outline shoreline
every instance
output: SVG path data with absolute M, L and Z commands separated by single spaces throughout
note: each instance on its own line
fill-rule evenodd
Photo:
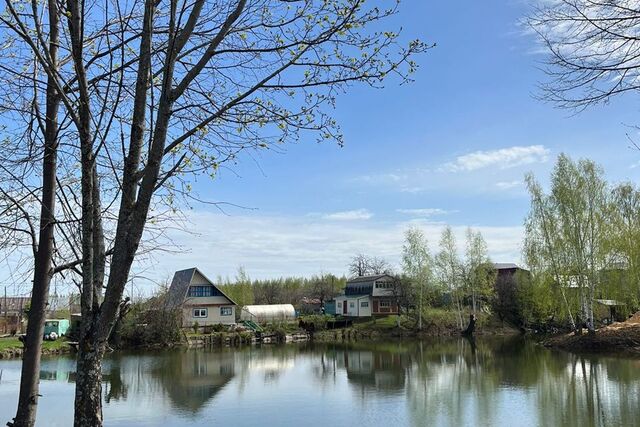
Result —
M 377 342 L 402 340 L 415 341 L 432 338 L 446 338 L 463 337 L 457 328 L 430 324 L 421 331 L 395 327 L 371 326 L 362 327 L 358 325 L 341 329 L 328 329 L 308 334 L 302 331 L 287 334 L 278 339 L 258 341 L 254 335 L 250 338 L 244 334 L 227 334 L 215 333 L 207 335 L 187 336 L 185 342 L 170 344 L 155 344 L 117 347 L 113 351 L 127 351 L 131 350 L 152 351 L 161 348 L 178 348 L 191 349 L 235 347 L 265 344 L 284 344 L 297 343 L 305 341 L 321 343 Z M 568 333 L 551 336 L 546 335 L 524 334 L 516 328 L 506 325 L 488 325 L 476 330 L 473 338 L 490 337 L 504 337 L 522 335 L 528 336 L 547 349 L 564 351 L 576 354 L 586 354 L 640 356 L 640 322 L 620 322 L 597 330 L 595 335 Z M 74 353 L 73 347 L 65 342 L 45 342 L 42 352 L 43 357 Z M 0 349 L 0 360 L 20 359 L 24 348 L 16 346 Z M 54 345 L 48 349 L 45 344 Z
M 547 348 L 560 350 L 580 354 L 621 355 L 640 356 L 640 324 L 630 325 L 613 324 L 613 325 L 598 329 L 595 334 L 591 335 L 586 332 L 580 335 L 573 333 L 563 334 L 554 336 L 541 341 L 542 345 Z

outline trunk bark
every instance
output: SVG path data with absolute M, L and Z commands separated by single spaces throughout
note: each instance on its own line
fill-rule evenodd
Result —
M 92 339 L 88 337 L 83 340 L 78 347 L 76 378 L 75 400 L 74 415 L 74 427 L 94 427 L 101 426 L 103 422 L 102 404 L 101 400 L 102 382 L 102 377 L 101 364 L 105 349 L 101 346 L 91 346 Z
M 471 314 L 469 319 L 469 323 L 467 327 L 462 333 L 463 336 L 472 337 L 475 331 L 476 320 L 477 320 L 475 315 Z
M 55 202 L 57 159 L 57 139 L 58 125 L 57 118 L 60 100 L 56 92 L 54 78 L 49 75 L 46 92 L 46 107 L 42 185 L 42 200 L 40 218 L 40 226 L 37 250 L 34 256 L 34 277 L 22 365 L 18 405 L 15 420 L 7 424 L 16 427 L 32 427 L 35 423 L 39 392 L 39 380 L 41 353 L 49 290 L 52 274 L 52 263 L 55 220 Z M 57 68 L 58 32 L 58 16 L 56 1 L 48 1 L 50 32 L 49 51 L 53 68 Z

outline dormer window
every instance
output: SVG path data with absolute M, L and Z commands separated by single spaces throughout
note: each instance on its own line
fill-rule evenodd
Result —
M 212 286 L 190 286 L 188 296 L 191 297 L 209 297 L 214 296 L 214 287 Z

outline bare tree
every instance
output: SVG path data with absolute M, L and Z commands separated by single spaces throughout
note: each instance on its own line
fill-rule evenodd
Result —
M 597 103 L 606 102 L 613 96 L 629 92 L 636 92 L 640 87 L 640 40 L 637 35 L 640 28 L 640 10 L 636 1 L 628 0 L 609 1 L 591 0 L 560 0 L 552 2 L 539 2 L 525 22 L 538 36 L 548 55 L 545 71 L 549 77 L 548 81 L 542 84 L 542 98 L 562 107 L 580 110 Z
M 353 256 L 348 267 L 350 274 L 357 277 L 369 275 L 383 274 L 387 274 L 391 273 L 392 269 L 388 262 L 381 258 L 368 256 L 361 253 Z
M 189 177 L 199 174 L 214 175 L 221 165 L 234 161 L 242 150 L 277 150 L 279 145 L 313 132 L 321 140 L 343 141 L 338 125 L 326 111 L 334 105 L 336 95 L 358 81 L 378 88 L 388 75 L 397 75 L 404 83 L 417 66 L 411 58 L 428 47 L 414 40 L 405 48 L 398 45 L 398 33 L 369 31 L 369 27 L 396 13 L 396 9 L 366 8 L 362 0 L 288 2 L 279 0 L 228 0 L 220 2 L 136 0 L 126 3 L 115 1 L 97 4 L 68 0 L 64 3 L 32 3 L 29 7 L 7 0 L 0 21 L 10 35 L 7 53 L 32 58 L 54 86 L 68 122 L 65 134 L 61 135 L 65 159 L 81 163 L 75 175 L 80 181 L 78 218 L 81 222 L 81 303 L 83 320 L 78 353 L 74 423 L 78 426 L 100 426 L 103 421 L 101 405 L 101 362 L 109 336 L 121 307 L 123 292 L 149 220 L 163 204 L 174 211 L 180 207 L 177 198 L 192 195 Z M 57 15 L 62 33 L 56 46 L 65 56 L 55 67 L 50 46 L 42 40 L 51 39 L 52 26 L 42 24 L 41 15 Z M 109 205 L 118 206 L 110 221 L 114 231 L 111 235 L 103 213 Z M 31 425 L 19 415 L 15 421 L 18 425 Z
M 339 292 L 337 287 L 340 282 L 333 274 L 323 274 L 316 278 L 312 278 L 310 282 L 309 291 L 311 297 L 316 298 L 320 301 L 321 306 L 323 306 L 324 302 L 335 297 Z

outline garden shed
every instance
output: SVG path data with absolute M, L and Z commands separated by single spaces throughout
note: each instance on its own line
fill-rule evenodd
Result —
M 282 321 L 290 321 L 295 319 L 296 313 L 292 304 L 272 304 L 270 305 L 247 305 L 242 308 L 240 318 L 243 321 L 251 321 L 265 323 L 263 322 Z

